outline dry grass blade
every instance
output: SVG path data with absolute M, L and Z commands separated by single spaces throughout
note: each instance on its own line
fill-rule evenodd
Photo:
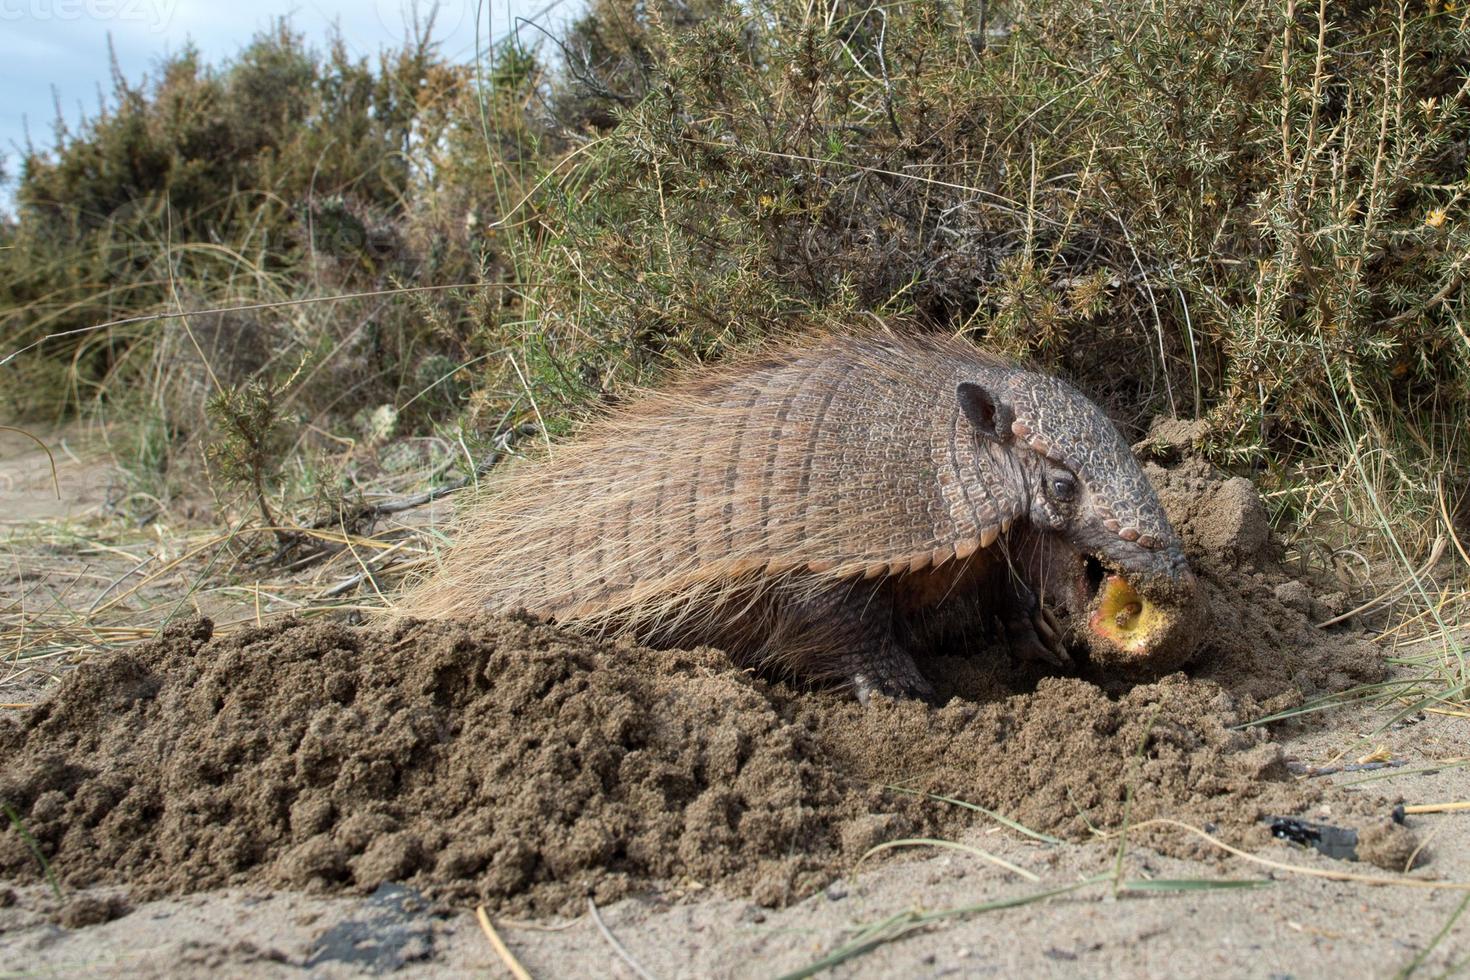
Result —
M 610 931 L 603 921 L 592 897 L 588 895 L 587 904 L 589 912 L 600 933 L 620 959 L 642 980 L 653 980 L 652 976 L 640 965 Z
M 1039 876 L 980 848 L 956 842 L 932 838 L 906 838 L 885 842 L 871 847 L 859 857 L 859 864 L 870 856 L 886 851 L 899 848 L 927 846 L 949 849 L 972 855 L 1029 881 L 1035 882 L 1040 881 Z
M 1446 531 L 1457 552 L 1466 566 L 1470 569 L 1470 553 L 1460 538 L 1446 500 L 1444 489 L 1444 479 L 1442 474 L 1436 482 L 1436 495 L 1440 518 Z
M 1224 851 L 1249 862 L 1292 874 L 1379 886 L 1397 886 L 1433 890 L 1470 891 L 1470 882 L 1445 882 L 1403 877 L 1394 878 L 1297 866 L 1257 856 L 1228 844 L 1202 829 L 1171 818 L 1154 818 L 1132 826 L 1131 830 L 1138 830 L 1153 826 L 1165 826 L 1179 829 L 1198 837 Z
M 1470 811 L 1470 801 L 1458 801 L 1445 803 L 1405 805 L 1403 809 L 1404 813 L 1412 815 L 1419 814 Z
M 905 911 L 865 927 L 851 940 L 821 959 L 803 968 L 781 975 L 780 980 L 803 980 L 942 920 L 1033 904 L 1099 884 L 1111 879 L 1107 875 L 1092 877 L 1079 882 L 1039 892 L 937 912 Z
M 1162 893 L 1248 889 L 1268 887 L 1274 883 L 1268 879 L 1151 879 L 1127 879 L 1120 882 L 1119 891 L 1125 893 Z
M 1428 957 L 1440 944 L 1450 932 L 1460 917 L 1470 905 L 1470 894 L 1467 894 L 1457 906 L 1437 933 L 1396 976 L 1396 980 L 1402 980 L 1409 977 L 1425 962 Z M 1456 967 L 1441 976 L 1446 976 L 1459 971 Z
M 0 424 L 0 430 L 14 432 L 32 440 L 47 456 L 49 464 L 53 488 L 57 500 L 63 499 L 54 455 L 45 442 L 26 429 L 13 426 Z
M 1115 886 L 1115 893 L 1157 893 L 1254 888 L 1269 885 L 1270 881 L 1189 879 L 1128 880 L 1116 883 L 1111 872 L 1047 890 L 976 904 L 935 911 L 908 910 L 862 928 L 847 942 L 823 958 L 801 969 L 782 975 L 781 980 L 803 980 L 938 922 L 1038 903 L 1063 895 L 1106 884 Z
M 1354 786 L 1387 779 L 1415 775 L 1434 774 L 1447 770 L 1470 767 L 1470 759 L 1460 758 L 1450 758 L 1438 762 L 1434 764 L 1412 768 L 1398 768 L 1351 780 L 1344 781 L 1338 784 L 1345 787 Z
M 1426 579 L 1429 573 L 1438 563 L 1444 552 L 1447 540 L 1442 535 L 1435 538 L 1429 555 L 1420 568 L 1409 572 L 1400 582 L 1354 608 L 1337 616 L 1316 624 L 1318 628 L 1324 629 L 1374 610 L 1397 598 L 1417 586 Z
M 480 927 L 486 936 L 492 947 L 508 970 L 516 980 L 531 980 L 531 975 L 517 960 L 503 941 L 494 927 L 485 908 L 482 904 L 476 908 L 475 914 Z
M 905 794 L 919 796 L 971 810 L 982 814 L 1021 834 L 1044 843 L 1060 845 L 1064 843 L 1061 839 L 1035 831 L 1004 815 L 973 803 L 946 795 L 918 791 L 899 785 L 885 784 L 884 788 Z

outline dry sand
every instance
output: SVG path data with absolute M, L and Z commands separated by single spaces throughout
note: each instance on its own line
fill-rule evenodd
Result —
M 944 708 L 884 701 L 869 707 L 739 671 L 715 650 L 661 652 L 583 639 L 522 619 L 357 628 L 331 623 L 286 624 L 214 641 L 204 620 L 176 625 L 160 640 L 82 666 L 41 706 L 0 721 L 0 793 L 28 831 L 0 834 L 0 969 L 123 974 L 453 972 L 489 969 L 497 962 L 466 908 L 485 902 L 516 951 L 536 975 L 618 974 L 609 945 L 583 913 L 589 895 L 633 954 L 656 976 L 764 976 L 805 965 L 842 944 L 852 926 L 917 906 L 935 909 L 1034 893 L 1115 868 L 1119 848 L 1096 837 L 1159 816 L 1187 821 L 1249 851 L 1309 867 L 1395 878 L 1418 848 L 1415 876 L 1468 881 L 1466 814 L 1391 820 L 1397 793 L 1418 800 L 1467 798 L 1465 769 L 1410 773 L 1348 787 L 1364 773 L 1300 780 L 1287 770 L 1291 755 L 1316 764 L 1360 744 L 1388 716 L 1343 710 L 1268 730 L 1241 724 L 1310 696 L 1382 677 L 1381 655 L 1353 625 L 1323 632 L 1310 624 L 1342 606 L 1320 583 L 1298 582 L 1277 564 L 1259 501 L 1248 485 L 1191 462 L 1151 473 L 1211 596 L 1215 619 L 1194 669 L 1135 687 L 1104 676 L 1046 677 L 998 652 L 972 660 L 936 657 L 920 664 L 950 700 Z M 1392 972 L 1406 966 L 1448 918 L 1460 893 L 1346 884 L 1268 872 L 1181 833 L 1156 827 L 1131 833 L 1122 865 L 1128 878 L 1221 877 L 1275 879 L 1262 890 L 1115 897 L 1103 886 L 1048 902 L 947 922 L 889 944 L 836 969 L 848 974 L 1330 975 Z M 1271 839 L 1266 816 L 1292 816 L 1356 829 L 1368 863 L 1336 861 Z M 1462 722 L 1430 717 L 1374 737 L 1410 763 L 1470 754 Z M 971 842 L 1039 876 L 1033 884 L 965 853 L 891 853 L 857 864 L 872 845 L 913 836 Z M 1039 842 L 925 792 L 980 804 L 1061 842 Z M 1431 976 L 1470 953 L 1453 932 L 1423 965 Z M 32 843 L 46 855 L 64 891 L 59 903 L 42 883 Z
M 1269 871 L 1240 861 L 1180 860 L 1131 846 L 1126 863 L 1130 876 L 1263 878 L 1271 884 L 1258 890 L 1112 898 L 1105 889 L 942 924 L 885 945 L 831 972 L 832 976 L 1358 977 L 1394 975 L 1413 961 L 1451 916 L 1461 894 L 1341 883 Z M 34 971 L 43 975 L 341 977 L 391 971 L 400 976 L 507 975 L 466 905 L 435 905 L 406 895 L 331 897 L 270 888 L 214 890 L 134 905 L 124 917 L 80 929 L 64 926 L 45 887 L 29 885 L 0 894 L 0 971 Z M 908 856 L 851 873 L 796 905 L 777 910 L 718 894 L 645 895 L 598 907 L 609 930 L 655 977 L 764 977 L 812 963 L 850 938 L 855 927 L 912 908 L 940 909 L 1040 891 L 1112 868 L 1116 851 L 1100 844 L 1053 846 L 1029 842 L 1008 831 L 977 825 L 963 838 L 1042 876 L 1040 884 L 1026 883 L 963 853 Z M 533 976 L 631 976 L 587 915 L 526 919 L 496 915 L 496 929 Z M 1409 825 L 1429 840 L 1430 860 L 1417 878 L 1470 881 L 1470 817 L 1452 814 L 1408 818 Z M 1416 768 L 1428 759 L 1470 754 L 1462 721 L 1432 718 L 1384 733 L 1377 740 Z M 1470 793 L 1465 768 L 1394 776 L 1371 784 L 1372 792 L 1424 800 L 1465 799 Z M 1311 761 L 1324 762 L 1357 739 L 1353 722 L 1376 727 L 1382 716 L 1366 713 L 1334 718 L 1334 730 L 1290 740 L 1285 747 Z M 1470 936 L 1462 919 L 1414 975 L 1440 977 L 1470 956 Z M 1312 870 L 1378 872 L 1274 842 L 1257 853 Z M 1358 774 L 1325 778 L 1336 785 L 1364 777 Z

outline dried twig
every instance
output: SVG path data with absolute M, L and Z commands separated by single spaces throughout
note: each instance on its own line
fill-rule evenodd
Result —
M 1335 617 L 1316 624 L 1317 628 L 1326 628 L 1366 612 L 1374 610 L 1395 600 L 1421 582 L 1442 556 L 1446 545 L 1446 539 L 1441 534 L 1435 540 L 1428 558 L 1419 570 L 1410 572 L 1400 583 L 1355 608 Z
M 1317 767 L 1289 759 L 1286 764 L 1289 771 L 1295 775 L 1310 777 L 1318 777 L 1336 774 L 1370 771 L 1388 768 L 1397 768 L 1406 765 L 1407 759 L 1392 760 Z
M 428 504 L 465 487 L 483 476 L 501 461 L 509 451 L 510 442 L 516 438 L 535 434 L 538 430 L 537 426 L 527 423 L 504 432 L 496 438 L 493 449 L 471 474 L 433 488 L 423 493 L 378 504 L 365 505 L 348 515 L 335 515 L 318 520 L 311 525 L 311 529 L 321 529 L 331 526 L 356 526 L 383 516 L 416 508 Z
M 1444 803 L 1430 804 L 1407 805 L 1402 808 L 1405 814 L 1421 814 L 1466 811 L 1470 811 L 1470 801 L 1457 801 Z
M 531 980 L 530 975 L 514 956 L 497 933 L 483 905 L 476 907 L 475 914 L 481 928 L 495 951 L 511 974 L 519 980 Z

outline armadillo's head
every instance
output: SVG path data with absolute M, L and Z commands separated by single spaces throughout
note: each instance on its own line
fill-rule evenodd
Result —
M 961 383 L 957 392 L 963 409 L 982 436 L 1011 452 L 1023 477 L 1031 530 L 1045 540 L 1049 574 L 1063 576 L 1047 589 L 1060 597 L 1073 622 L 1075 636 L 1085 639 L 1095 662 L 1129 672 L 1166 672 L 1184 664 L 1192 653 L 1203 614 L 1199 591 L 1185 558 L 1181 542 L 1167 520 L 1156 493 L 1115 426 L 1096 405 L 1063 381 L 1031 372 L 1010 371 L 996 384 Z

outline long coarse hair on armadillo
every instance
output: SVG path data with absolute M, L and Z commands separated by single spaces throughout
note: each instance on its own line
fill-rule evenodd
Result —
M 864 418 L 826 418 L 838 388 L 860 369 L 865 387 L 876 379 L 901 391 L 921 380 L 938 392 L 937 376 L 982 370 L 1015 370 L 1015 365 L 947 337 L 902 338 L 875 329 L 855 335 L 809 335 L 686 377 L 587 427 L 576 439 L 492 475 L 461 512 L 454 544 L 439 566 L 398 601 L 389 615 L 440 618 L 522 609 L 586 632 L 673 635 L 683 632 L 718 643 L 722 629 L 737 623 L 749 630 L 774 592 L 787 600 L 814 598 L 855 581 L 915 571 L 955 559 L 957 543 L 931 528 L 914 530 L 884 501 L 895 494 L 881 471 L 835 500 L 827 485 L 835 479 L 799 456 L 838 427 L 869 424 Z M 982 531 L 991 543 L 1017 514 L 998 512 Z M 855 385 L 846 405 L 894 412 L 892 405 L 861 403 L 866 394 Z M 876 439 L 881 450 L 896 454 L 904 449 Z M 960 558 L 977 547 L 958 542 Z M 899 486 L 910 498 L 923 491 Z

